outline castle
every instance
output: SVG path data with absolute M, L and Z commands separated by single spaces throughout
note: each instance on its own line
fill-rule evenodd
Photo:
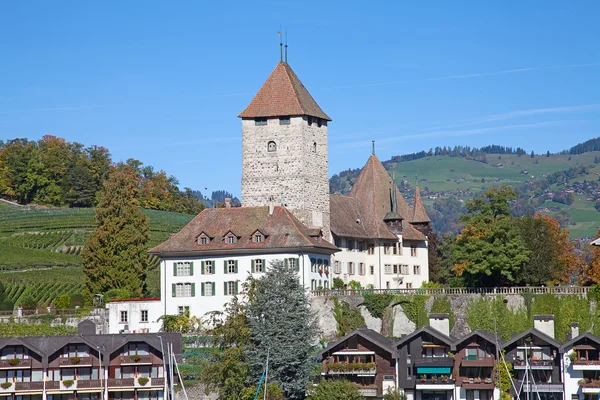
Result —
M 381 289 L 416 288 L 428 280 L 428 234 L 431 224 L 416 188 L 414 207 L 410 208 L 382 164 L 373 151 L 349 195 L 329 194 L 328 167 L 328 125 L 332 120 L 318 105 L 287 62 L 280 61 L 251 102 L 238 116 L 242 121 L 242 207 L 232 207 L 228 201 L 224 208 L 205 209 L 179 232 L 149 251 L 161 258 L 161 305 L 163 314 L 177 314 L 188 310 L 197 317 L 220 308 L 239 292 L 240 284 L 249 274 L 263 274 L 271 261 L 280 260 L 295 267 L 301 283 L 310 291 L 332 289 L 334 278 L 339 278 L 347 285 Z

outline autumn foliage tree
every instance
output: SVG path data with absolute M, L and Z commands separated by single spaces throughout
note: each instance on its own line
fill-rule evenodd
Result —
M 590 281 L 596 284 L 600 284 L 600 246 L 596 246 L 592 246 L 592 252 L 591 257 L 587 271 L 586 278 Z M 599 229 L 596 237 L 600 237 L 600 229 Z
M 98 225 L 88 240 L 82 252 L 83 266 L 87 291 L 90 295 L 104 293 L 111 289 L 124 289 L 135 295 L 141 295 L 145 292 L 147 268 L 147 245 L 149 238 L 149 219 L 141 210 L 137 203 L 136 196 L 138 188 L 136 175 L 131 168 L 125 165 L 121 165 L 116 167 L 112 167 L 108 178 L 104 183 L 104 188 L 97 210 L 96 220 Z

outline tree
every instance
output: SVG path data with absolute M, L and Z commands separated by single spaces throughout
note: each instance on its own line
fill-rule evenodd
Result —
M 164 315 L 159 317 L 158 321 L 162 321 L 161 331 L 166 332 L 191 333 L 196 331 L 200 325 L 200 320 L 194 316 L 190 316 L 189 308 L 179 315 Z
M 317 340 L 317 326 L 316 319 L 309 308 L 309 300 L 304 288 L 300 283 L 296 267 L 280 261 L 274 261 L 260 280 L 256 281 L 254 294 L 249 300 L 247 314 L 250 331 L 250 342 L 246 352 L 250 369 L 250 381 L 257 381 L 266 363 L 267 353 L 269 354 L 269 380 L 278 384 L 285 394 L 286 399 L 304 399 L 307 385 L 308 385 L 314 356 L 314 345 Z
M 70 306 L 71 302 L 71 297 L 67 294 L 60 294 L 54 301 L 54 305 L 56 309 L 61 310 L 67 309 Z
M 513 364 L 505 362 L 505 350 L 502 350 L 501 358 L 496 364 L 494 370 L 497 375 L 495 384 L 499 389 L 501 393 L 501 400 L 510 400 L 514 397 L 510 393 L 510 391 L 513 373 Z
M 96 219 L 98 226 L 89 238 L 82 252 L 83 268 L 88 295 L 106 292 L 111 289 L 124 289 L 141 296 L 146 290 L 147 258 L 147 245 L 149 238 L 149 222 L 148 218 L 137 205 L 135 198 L 137 191 L 136 177 L 131 168 L 127 166 L 120 165 L 111 169 L 108 179 L 104 182 L 104 188 L 100 202 L 97 209 Z
M 345 288 L 345 285 L 342 279 L 337 277 L 334 277 L 333 279 L 333 283 L 332 288 L 336 290 L 340 290 Z
M 453 271 L 460 277 L 464 277 L 468 284 L 474 286 L 494 286 L 514 284 L 518 279 L 522 267 L 528 260 L 530 251 L 526 247 L 513 223 L 513 219 L 510 213 L 509 201 L 516 199 L 517 195 L 513 188 L 507 187 L 488 189 L 483 195 L 467 202 L 466 205 L 468 212 L 460 219 L 465 223 L 465 227 L 457 238 L 452 249 L 452 255 Z
M 364 397 L 358 392 L 358 387 L 355 383 L 345 380 L 334 380 L 324 379 L 316 386 L 309 389 L 308 392 L 307 400 L 364 400 Z
M 407 398 L 406 394 L 401 389 L 395 388 L 393 389 L 388 389 L 386 393 L 384 393 L 383 399 L 386 400 L 406 400 Z
M 77 165 L 70 169 L 65 178 L 66 184 L 65 202 L 71 207 L 90 207 L 95 203 L 96 187 L 92 175 L 88 169 L 80 165 Z
M 529 260 L 525 263 L 521 272 L 521 282 L 530 285 L 538 285 L 543 284 L 550 285 L 562 282 L 571 282 L 572 277 L 571 268 L 576 267 L 582 262 L 574 251 L 574 245 L 569 239 L 569 231 L 561 227 L 558 221 L 548 216 L 537 214 L 533 216 L 525 216 L 515 220 L 516 227 L 523 242 L 530 252 Z
M 600 284 L 600 246 L 592 246 L 592 253 L 591 257 L 587 271 L 587 279 L 596 284 Z M 596 237 L 600 237 L 600 229 L 599 229 Z

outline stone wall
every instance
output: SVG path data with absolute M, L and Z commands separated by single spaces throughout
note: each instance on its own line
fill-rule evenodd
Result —
M 218 400 L 218 394 L 213 392 L 206 394 L 205 391 L 205 385 L 200 384 L 189 387 L 186 387 L 187 398 L 190 400 Z M 175 400 L 186 400 L 183 390 L 179 387 L 175 394 Z

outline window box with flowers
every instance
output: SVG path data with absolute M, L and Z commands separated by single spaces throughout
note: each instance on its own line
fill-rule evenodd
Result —
M 14 366 L 16 366 L 20 364 L 21 363 L 21 359 L 15 358 L 8 360 L 9 365 Z
M 139 377 L 138 380 L 139 385 L 144 386 L 149 382 L 149 378 L 147 377 Z
M 77 356 L 72 356 L 74 357 L 70 357 L 69 360 L 71 364 L 79 364 L 81 360 L 81 358 Z
M 4 382 L 0 384 L 0 387 L 5 390 L 9 389 L 12 385 L 12 382 Z
M 74 380 L 65 380 L 61 383 L 63 383 L 64 387 L 68 388 L 72 386 L 73 386 L 74 382 Z
M 134 355 L 130 355 L 130 360 L 136 362 L 140 361 L 141 358 L 140 355 L 136 354 L 132 354 Z

